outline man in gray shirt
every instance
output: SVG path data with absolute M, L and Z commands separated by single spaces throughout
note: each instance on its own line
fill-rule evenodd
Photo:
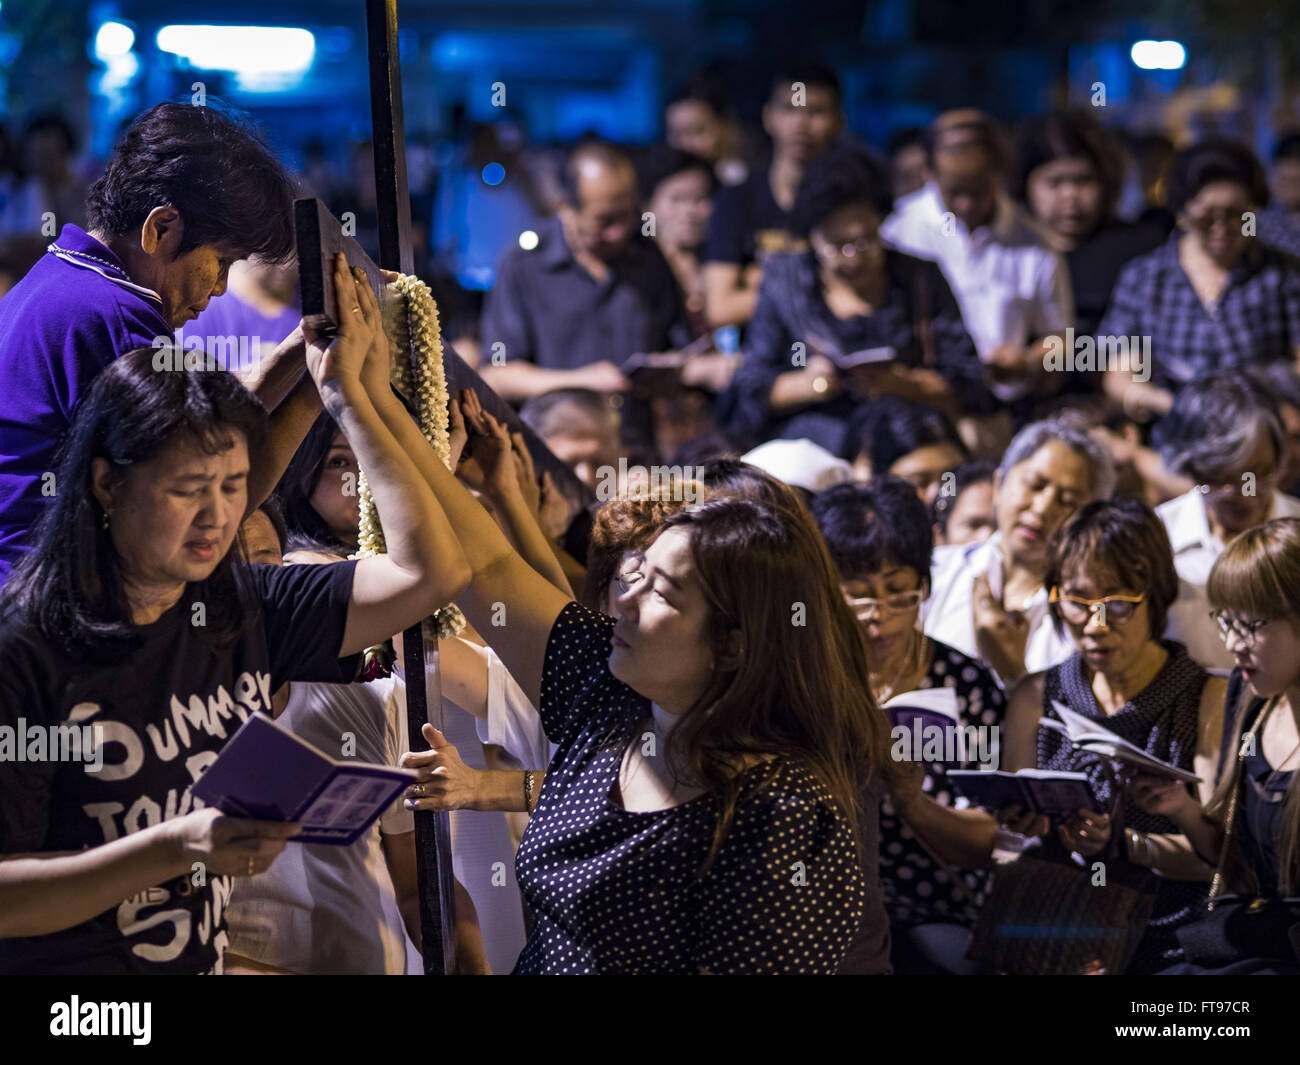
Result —
M 636 174 L 628 158 L 613 146 L 590 141 L 575 148 L 565 166 L 561 182 L 564 198 L 554 219 L 541 228 L 535 248 L 511 250 L 502 260 L 494 288 L 487 294 L 481 329 L 483 379 L 501 396 L 516 403 L 557 388 L 581 387 L 603 392 L 624 392 L 629 384 L 618 366 L 632 354 L 666 351 L 683 346 L 690 338 L 685 306 L 672 271 L 653 240 L 643 234 Z

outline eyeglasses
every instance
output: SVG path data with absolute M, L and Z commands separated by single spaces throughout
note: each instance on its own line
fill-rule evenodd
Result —
M 835 258 L 852 259 L 859 255 L 865 256 L 883 245 L 878 234 L 873 236 L 864 236 L 850 242 L 836 245 L 822 240 L 817 243 L 817 248 L 820 255 L 827 258 Z
M 1210 611 L 1210 616 L 1215 623 L 1225 644 L 1232 635 L 1246 647 L 1253 647 L 1257 641 L 1260 632 L 1275 619 L 1253 619 L 1248 621 L 1235 618 L 1222 610 Z
M 1096 599 L 1089 599 L 1061 594 L 1059 587 L 1053 587 L 1049 593 L 1049 602 L 1058 604 L 1062 617 L 1068 622 L 1076 624 L 1086 624 L 1094 613 L 1099 613 L 1102 626 L 1112 623 L 1123 624 L 1134 616 L 1138 605 L 1144 601 L 1145 595 L 1132 596 L 1116 594 Z
M 853 610 L 855 614 L 860 617 L 874 609 L 879 611 L 882 615 L 898 615 L 914 609 L 925 599 L 925 590 L 915 590 L 909 592 L 899 593 L 882 598 L 860 597 L 853 597 L 847 591 L 843 592 L 845 601 Z
M 1251 210 L 1247 205 L 1238 207 L 1224 207 L 1208 209 L 1196 215 L 1186 215 L 1186 221 L 1189 227 L 1203 233 L 1211 230 L 1216 226 L 1221 226 L 1225 228 L 1240 228 L 1242 224 L 1242 216 Z
M 617 573 L 614 579 L 614 584 L 620 596 L 627 594 L 630 588 L 639 583 L 644 579 L 644 575 L 638 570 Z
M 1261 476 L 1252 476 L 1252 480 L 1247 481 L 1244 474 L 1236 480 L 1218 480 L 1210 478 L 1203 478 L 1195 486 L 1196 490 L 1203 495 L 1219 496 L 1237 494 L 1257 496 L 1276 489 L 1281 481 L 1280 470 Z

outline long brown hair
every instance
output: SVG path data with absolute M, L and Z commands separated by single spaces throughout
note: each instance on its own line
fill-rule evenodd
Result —
M 869 687 L 866 640 L 841 595 L 833 564 L 806 507 L 780 509 L 737 497 L 717 497 L 669 517 L 663 527 L 687 530 L 698 578 L 712 613 L 708 635 L 718 663 L 710 682 L 670 735 L 668 758 L 694 781 L 719 797 L 720 809 L 712 845 L 701 876 L 718 853 L 733 822 L 738 802 L 770 784 L 782 759 L 803 763 L 826 786 L 848 820 L 860 846 L 858 806 L 864 786 L 876 772 L 893 779 L 886 720 L 875 704 Z M 738 773 L 746 758 L 779 755 L 760 772 Z M 733 632 L 740 633 L 740 655 L 726 655 Z
M 1207 582 L 1207 595 L 1214 607 L 1264 621 L 1300 615 L 1300 519 L 1274 519 L 1246 531 L 1232 541 L 1214 565 Z M 1293 895 L 1300 884 L 1300 772 L 1295 772 L 1287 789 L 1277 841 L 1278 887 L 1281 896 Z M 1230 799 L 1239 786 L 1239 751 L 1251 694 L 1247 688 L 1239 705 L 1231 747 L 1226 748 L 1230 759 L 1206 809 L 1207 815 L 1223 828 Z M 1237 889 L 1258 892 L 1258 883 L 1243 855 L 1239 838 L 1234 840 L 1225 861 L 1225 879 Z

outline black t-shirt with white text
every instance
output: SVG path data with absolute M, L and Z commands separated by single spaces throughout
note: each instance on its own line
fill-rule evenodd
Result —
M 251 711 L 272 714 L 271 693 L 290 680 L 348 683 L 354 676 L 358 657 L 339 658 L 356 562 L 331 565 L 249 566 L 261 608 L 233 644 L 219 649 L 205 637 L 192 588 L 153 624 L 137 627 L 134 649 L 110 661 L 92 664 L 44 641 L 28 620 L 13 610 L 0 619 L 0 744 L 8 731 L 9 749 L 0 746 L 0 854 L 77 851 L 98 846 L 202 807 L 188 791 Z M 0 973 L 219 973 L 226 939 L 224 912 L 233 878 L 205 873 L 201 867 L 134 895 L 82 924 L 48 935 L 0 939 Z M 50 730 L 76 725 L 88 740 L 97 727 L 102 765 L 92 772 L 93 761 L 53 760 L 78 748 Z

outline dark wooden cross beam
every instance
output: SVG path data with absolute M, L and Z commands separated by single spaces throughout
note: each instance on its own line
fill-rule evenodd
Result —
M 366 0 L 373 150 L 379 226 L 380 262 L 384 268 L 410 274 L 413 270 L 409 198 L 407 184 L 396 0 Z M 422 951 L 426 976 L 454 972 L 454 939 L 455 917 L 449 814 L 420 811 L 414 815 L 422 934 Z M 430 648 L 434 668 L 430 670 L 420 624 L 403 633 L 403 658 L 409 740 L 412 751 L 429 749 L 420 729 L 426 721 L 443 730 L 443 716 L 436 639 Z
M 413 270 L 400 71 L 397 37 L 396 0 L 366 0 L 368 51 L 381 267 L 410 274 Z M 294 203 L 303 315 L 328 334 L 338 326 L 339 314 L 331 282 L 333 254 L 343 251 L 351 265 L 362 269 L 382 302 L 385 282 L 380 269 L 320 200 L 306 199 Z M 452 971 L 455 921 L 449 815 L 419 812 L 415 816 L 423 956 L 426 974 L 443 974 Z M 484 409 L 524 437 L 539 473 L 547 470 L 569 498 L 590 502 L 592 494 L 519 419 L 512 407 L 493 392 L 444 339 L 444 370 L 450 395 L 472 388 Z M 409 739 L 413 750 L 428 749 L 420 729 L 427 720 L 442 730 L 442 709 L 436 640 L 425 644 L 418 626 L 403 633 Z

